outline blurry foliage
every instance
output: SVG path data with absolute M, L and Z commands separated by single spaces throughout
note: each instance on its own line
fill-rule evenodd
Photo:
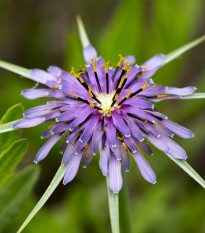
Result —
M 118 60 L 118 54 L 136 56 L 136 62 L 140 64 L 157 53 L 168 53 L 203 34 L 205 21 L 204 14 L 205 4 L 203 0 L 182 0 L 164 1 L 158 0 L 96 1 L 92 0 L 86 1 L 47 1 L 24 1 L 0 0 L 0 27 L 1 31 L 0 48 L 1 59 L 9 61 L 28 68 L 35 67 L 46 69 L 51 64 L 63 66 L 68 72 L 73 65 L 79 70 L 84 64 L 80 41 L 78 37 L 75 19 L 75 14 L 80 14 L 83 19 L 92 43 L 97 48 L 98 53 L 115 65 Z M 158 180 L 157 185 L 152 185 L 143 180 L 132 158 L 130 172 L 126 175 L 129 191 L 134 233 L 160 233 L 164 232 L 171 233 L 201 233 L 205 232 L 205 223 L 204 212 L 205 208 L 204 195 L 203 189 L 189 177 L 161 152 L 154 148 L 153 149 L 155 155 L 151 158 L 146 156 L 156 173 Z M 86 170 L 80 169 L 76 179 L 66 186 L 60 185 L 46 205 L 34 218 L 24 232 L 32 233 L 51 232 L 65 233 L 70 232 L 79 233 L 83 232 L 96 233 L 110 232 L 110 228 L 105 180 L 99 169 L 98 162 L 98 154 Z M 205 178 L 204 166 L 205 162 L 204 152 L 205 148 L 204 141 L 204 123 L 205 105 L 203 100 L 170 100 L 155 104 L 157 108 L 171 119 L 191 129 L 196 134 L 194 139 L 175 139 L 188 152 L 188 162 Z M 158 71 L 152 79 L 162 85 L 178 86 L 193 85 L 197 86 L 199 92 L 205 92 L 205 70 L 204 66 L 205 54 L 205 46 L 202 44 Z M 48 185 L 61 161 L 59 150 L 60 145 L 57 145 L 46 159 L 41 162 L 42 174 L 35 193 L 26 200 L 13 218 L 12 224 L 7 227 L 7 232 L 15 232 L 33 207 Z M 26 109 L 47 102 L 43 99 L 35 100 L 27 100 L 20 96 L 20 91 L 35 85 L 31 80 L 21 79 L 16 75 L 0 70 L 0 81 L 1 115 L 9 106 L 19 102 L 23 103 Z M 21 167 L 31 163 L 40 147 L 45 141 L 40 141 L 39 132 L 43 132 L 46 126 L 41 125 L 30 129 L 24 129 L 23 134 L 30 140 L 30 146 L 28 154 L 21 163 Z

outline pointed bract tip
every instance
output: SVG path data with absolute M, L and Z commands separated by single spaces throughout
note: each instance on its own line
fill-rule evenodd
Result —
M 77 14 L 76 19 L 79 32 L 80 38 L 82 45 L 84 48 L 90 45 L 90 42 L 85 29 L 83 22 L 79 14 L 78 16 Z

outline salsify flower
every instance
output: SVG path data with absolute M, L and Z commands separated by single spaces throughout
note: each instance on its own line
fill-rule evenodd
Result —
M 156 178 L 155 174 L 145 158 L 141 153 L 144 152 L 149 155 L 153 154 L 147 140 L 160 150 L 166 152 L 174 158 L 183 160 L 187 158 L 186 152 L 175 142 L 171 139 L 175 134 L 183 138 L 192 138 L 194 135 L 190 130 L 170 120 L 163 114 L 157 110 L 153 103 L 167 99 L 175 99 L 183 96 L 192 94 L 197 88 L 191 86 L 183 88 L 167 87 L 157 85 L 150 78 L 164 64 L 164 55 L 160 54 L 153 57 L 142 65 L 133 65 L 136 59 L 132 56 L 124 57 L 120 56 L 119 62 L 115 68 L 109 66 L 109 63 L 104 61 L 103 57 L 98 57 L 95 48 L 89 44 L 83 51 L 84 57 L 87 64 L 82 70 L 76 72 L 73 67 L 70 73 L 69 73 L 55 66 L 50 66 L 47 72 L 39 69 L 32 69 L 30 75 L 33 80 L 48 87 L 37 89 L 28 89 L 23 91 L 22 95 L 29 99 L 35 99 L 41 97 L 51 97 L 55 99 L 44 105 L 35 107 L 28 110 L 24 113 L 24 118 L 18 121 L 13 127 L 16 128 L 26 128 L 35 126 L 48 121 L 54 120 L 55 122 L 42 134 L 41 138 L 49 138 L 47 142 L 42 146 L 38 152 L 34 162 L 37 163 L 46 157 L 51 149 L 57 141 L 64 137 L 64 140 L 61 148 L 62 158 L 62 163 L 66 165 L 64 176 L 64 184 L 68 183 L 76 176 L 81 160 L 83 160 L 83 167 L 87 167 L 99 149 L 100 154 L 99 163 L 103 175 L 108 176 L 109 186 L 114 193 L 118 193 L 122 186 L 121 163 L 126 171 L 129 171 L 129 153 L 134 158 L 144 179 L 151 183 L 156 183 Z

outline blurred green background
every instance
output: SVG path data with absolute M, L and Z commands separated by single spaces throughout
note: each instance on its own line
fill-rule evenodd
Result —
M 91 41 L 101 55 L 113 65 L 117 62 L 119 52 L 123 55 L 135 55 L 138 65 L 158 53 L 166 54 L 196 38 L 204 34 L 205 22 L 205 0 L 174 0 L 170 1 L 154 0 L 130 0 L 124 1 L 110 0 L 98 1 L 90 0 L 86 1 L 80 0 L 75 1 L 57 0 L 52 1 L 44 0 L 40 1 L 34 0 L 0 0 L 0 59 L 28 68 L 40 68 L 45 69 L 50 65 L 57 65 L 68 71 L 74 66 L 79 69 L 84 66 L 82 51 L 75 20 L 76 14 L 80 14 L 84 22 Z M 161 152 L 153 148 L 155 155 L 151 158 L 146 156 L 157 176 L 158 184 L 152 185 L 143 180 L 132 158 L 130 171 L 126 176 L 128 187 L 130 207 L 134 233 L 183 233 L 205 233 L 205 199 L 204 190 Z M 36 216 L 24 231 L 28 233 L 54 232 L 59 233 L 96 233 L 111 232 L 109 220 L 106 187 L 105 179 L 101 173 L 98 163 L 99 159 L 97 155 L 87 169 L 80 168 L 75 180 L 66 186 L 60 185 L 41 211 Z M 175 137 L 176 141 L 187 151 L 189 164 L 205 179 L 205 122 L 205 107 L 204 100 L 169 100 L 162 103 L 156 103 L 156 107 L 171 119 L 191 129 L 195 134 L 195 138 L 186 140 Z M 191 85 L 198 86 L 198 92 L 205 92 L 205 47 L 203 43 L 162 68 L 153 78 L 158 84 L 181 87 Z M 49 184 L 61 162 L 60 143 L 52 149 L 48 157 L 38 165 L 41 169 L 41 174 L 34 191 L 16 210 L 12 219 L 6 226 L 2 232 L 15 232 L 39 199 Z M 45 103 L 46 99 L 32 100 L 26 100 L 20 94 L 23 89 L 34 87 L 33 82 L 1 69 L 0 74 L 0 116 L 11 106 L 17 103 L 22 103 L 26 109 Z M 39 138 L 46 126 L 42 125 L 37 127 L 23 130 L 23 137 L 29 138 L 29 149 L 17 170 L 21 169 L 31 164 L 38 150 L 45 141 Z

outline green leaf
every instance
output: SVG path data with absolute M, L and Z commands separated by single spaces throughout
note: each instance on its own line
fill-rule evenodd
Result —
M 32 190 L 38 178 L 39 174 L 39 168 L 35 166 L 36 167 L 32 166 L 27 168 L 20 172 L 7 183 L 4 187 L 4 188 L 0 190 L 0 210 L 1 208 L 0 215 L 0 232 L 3 232 L 2 231 L 7 224 L 11 221 L 14 214 L 18 211 L 20 206 L 28 196 Z
M 181 160 L 173 158 L 173 157 L 166 153 L 165 154 L 179 166 L 190 176 L 198 183 L 204 188 L 205 188 L 205 180 L 190 166 L 185 160 Z
M 108 182 L 108 178 L 106 176 L 107 182 L 107 187 L 108 197 L 109 209 L 111 225 L 112 233 L 118 233 L 120 232 L 119 225 L 119 202 L 118 193 L 114 193 L 110 190 Z
M 15 73 L 27 78 L 31 78 L 30 75 L 30 70 L 16 65 L 0 60 L 0 67 L 7 70 Z
M 2 118 L 0 122 L 0 132 L 7 132 L 11 130 L 12 126 L 16 121 L 17 119 L 21 118 L 24 111 L 24 109 L 22 105 L 21 104 L 17 104 L 9 108 Z M 16 130 L 15 132 L 11 132 L 1 135 L 0 133 L 0 153 L 1 153 L 6 149 L 15 141 L 19 139 L 20 135 L 21 135 L 20 130 Z
M 26 139 L 22 139 L 13 143 L 6 151 L 1 154 L 0 159 L 0 188 L 2 187 L 7 180 L 13 173 L 14 170 L 23 157 L 27 150 L 28 144 Z
M 61 181 L 64 175 L 64 173 L 66 166 L 62 164 L 59 168 L 56 174 L 51 182 L 49 186 L 39 201 L 29 215 L 23 223 L 19 229 L 17 233 L 19 233 L 23 231 L 23 230 L 37 213 L 46 202 Z
M 165 54 L 165 58 L 164 65 L 168 63 L 174 59 L 178 57 L 187 51 L 203 42 L 204 40 L 205 42 L 205 35 L 203 35 L 203 36 L 187 44 L 172 52 L 166 55 Z
M 205 93 L 194 93 L 194 94 L 187 96 L 183 96 L 179 98 L 181 99 L 204 99 L 205 97 Z

